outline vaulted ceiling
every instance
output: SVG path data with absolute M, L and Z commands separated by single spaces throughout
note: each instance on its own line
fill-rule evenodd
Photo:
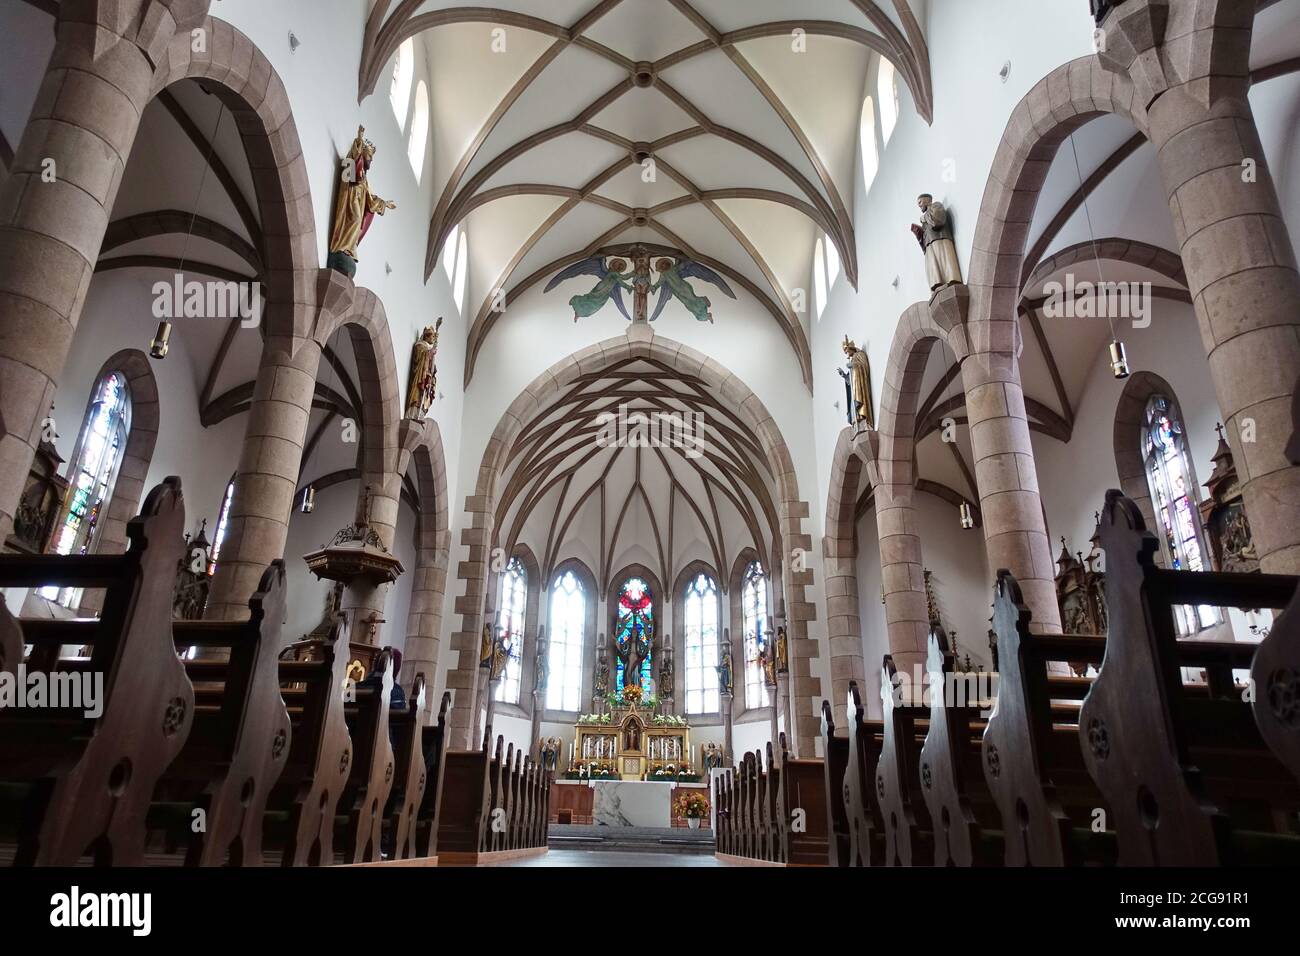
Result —
M 837 246 L 848 281 L 857 282 L 852 202 L 862 90 L 874 55 L 892 61 L 923 118 L 930 119 L 929 53 L 908 0 L 747 0 L 502 0 L 494 7 L 468 7 L 438 0 L 376 0 L 369 17 L 360 73 L 361 96 L 385 91 L 393 57 L 406 39 L 418 36 L 426 49 L 432 83 L 434 206 L 431 210 L 425 272 L 432 273 L 447 237 L 462 223 L 471 238 L 467 382 L 478 350 L 504 305 L 562 268 L 617 244 L 650 242 L 705 263 L 748 294 L 784 331 L 808 376 L 807 315 L 796 310 L 798 289 L 807 289 L 813 240 L 824 231 Z
M 703 381 L 647 359 L 633 359 L 581 377 L 526 423 L 512 447 L 497 502 L 495 546 L 511 551 L 520 542 L 530 545 L 546 577 L 563 559 L 585 556 L 603 589 L 619 568 L 641 562 L 668 583 L 692 560 L 705 560 L 724 580 L 741 549 L 752 548 L 767 564 L 780 531 L 774 476 L 755 433 Z

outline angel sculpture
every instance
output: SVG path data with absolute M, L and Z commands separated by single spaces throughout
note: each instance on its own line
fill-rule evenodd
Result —
M 651 293 L 662 290 L 654 312 L 650 317 L 650 321 L 656 320 L 670 299 L 676 298 L 693 314 L 697 321 L 712 323 L 711 303 L 707 297 L 697 295 L 686 279 L 698 278 L 714 284 L 733 300 L 737 297 L 722 277 L 709 267 L 688 258 L 680 258 L 675 261 L 663 257 L 654 264 L 660 277 L 651 288 Z
M 544 292 L 549 292 L 565 280 L 583 275 L 597 276 L 600 280 L 590 292 L 572 297 L 569 302 L 574 312 L 574 323 L 581 317 L 589 317 L 604 307 L 611 297 L 622 314 L 631 322 L 631 317 L 622 298 L 622 290 L 633 291 L 633 286 L 627 281 L 633 273 L 626 273 L 627 261 L 621 258 L 606 260 L 600 256 L 593 256 L 572 265 L 555 275 L 545 287 Z

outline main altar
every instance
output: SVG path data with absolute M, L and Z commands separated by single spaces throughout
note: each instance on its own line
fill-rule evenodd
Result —
M 623 698 L 621 703 L 600 714 L 585 715 L 575 724 L 575 739 L 570 751 L 569 773 L 594 778 L 615 779 L 625 781 L 666 780 L 692 774 L 689 723 L 681 716 L 658 714 L 640 707 L 637 701 Z

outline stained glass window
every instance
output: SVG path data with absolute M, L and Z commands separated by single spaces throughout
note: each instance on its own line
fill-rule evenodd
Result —
M 1155 395 L 1147 402 L 1143 449 L 1148 482 L 1159 527 L 1157 531 L 1168 566 L 1173 569 L 1200 571 L 1205 569 L 1205 552 L 1202 544 L 1196 487 L 1183 427 L 1171 402 L 1165 395 Z M 1183 606 L 1174 609 L 1180 635 L 1191 634 L 1219 622 L 1215 608 L 1203 605 L 1198 607 Z
M 497 617 L 497 626 L 503 629 L 509 640 L 509 655 L 504 675 L 498 684 L 495 696 L 496 701 L 518 704 L 520 700 L 522 669 L 522 657 L 527 599 L 527 572 L 518 558 L 511 558 L 503 575 L 500 608 Z
M 769 641 L 766 590 L 767 581 L 762 565 L 756 561 L 750 564 L 746 571 L 741 594 L 745 658 L 745 671 L 746 705 L 752 707 L 765 707 L 771 704 L 766 677 L 759 656 L 763 641 Z
M 100 517 L 110 498 L 129 429 L 130 401 L 125 379 L 120 373 L 112 372 L 103 377 L 97 387 L 96 398 L 88 413 L 79 442 L 77 457 L 69 469 L 70 486 L 52 548 L 53 552 L 61 555 L 90 553 Z M 81 588 L 41 588 L 41 595 L 71 608 L 79 601 Z
M 620 587 L 615 630 L 615 640 L 621 655 L 631 641 L 637 641 L 639 652 L 637 656 L 642 660 L 641 683 L 644 695 L 651 693 L 652 649 L 654 630 L 654 608 L 652 592 L 646 582 L 638 577 L 631 577 Z M 622 656 L 617 656 L 615 690 L 621 694 L 624 684 L 624 663 Z
M 693 578 L 687 587 L 684 598 L 686 713 L 691 714 L 720 712 L 718 667 L 719 662 L 718 595 L 716 582 L 706 574 L 700 573 Z
M 586 603 L 587 597 L 584 587 L 572 571 L 567 571 L 556 579 L 551 591 L 549 606 L 549 621 L 548 680 L 546 694 L 546 709 L 577 713 L 581 704 L 583 650 L 585 643 Z
M 208 568 L 208 575 L 212 576 L 215 572 L 220 552 L 228 531 L 230 512 L 234 490 L 234 478 L 232 477 L 225 490 L 211 547 Z

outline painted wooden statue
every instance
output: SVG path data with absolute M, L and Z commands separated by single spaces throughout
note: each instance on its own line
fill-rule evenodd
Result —
M 961 283 L 962 275 L 957 256 L 949 214 L 943 205 L 933 200 L 932 194 L 924 193 L 918 197 L 918 207 L 921 213 L 920 221 L 913 224 L 911 228 L 921 247 L 925 258 L 928 285 L 933 293 L 944 287 Z
M 864 422 L 868 428 L 875 428 L 872 398 L 871 372 L 869 359 L 864 350 L 858 348 L 846 335 L 841 348 L 848 359 L 848 368 L 838 370 L 840 376 L 844 379 L 848 406 L 848 422 L 852 427 Z
M 357 248 L 368 231 L 374 217 L 396 208 L 396 203 L 379 198 L 371 192 L 368 175 L 376 150 L 374 144 L 364 138 L 365 126 L 359 126 L 357 136 L 351 146 L 343 166 L 329 248 L 328 267 L 351 278 L 355 276 L 358 259 Z
M 418 421 L 424 418 L 436 396 L 437 378 L 436 360 L 440 330 L 444 318 L 438 317 L 435 326 L 425 328 L 412 349 L 410 375 L 405 417 Z

